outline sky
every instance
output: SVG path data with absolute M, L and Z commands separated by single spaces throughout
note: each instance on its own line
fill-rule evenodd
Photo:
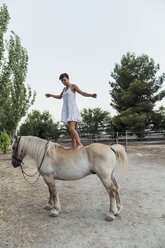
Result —
M 30 110 L 35 109 L 42 111 L 47 110 L 51 113 L 55 121 L 60 121 L 62 106 L 62 99 L 46 98 L 44 93 L 60 94 L 63 88 L 63 84 L 59 80 L 59 75 L 65 72 L 69 74 L 70 78 L 70 83 L 77 84 L 80 89 L 88 93 L 97 93 L 97 99 L 84 97 L 79 94 L 76 94 L 77 104 L 80 111 L 84 108 L 94 108 L 99 107 L 110 112 L 111 116 L 114 116 L 116 112 L 110 105 L 111 99 L 109 93 L 110 88 L 109 81 L 112 81 L 111 74 L 116 63 L 120 63 L 123 54 L 130 52 L 134 52 L 137 57 L 146 54 L 160 64 L 160 69 L 157 75 L 165 72 L 165 34 L 164 30 L 165 16 L 165 0 L 62 0 L 0 0 L 0 7 L 4 2 L 8 7 L 11 19 L 6 37 L 9 37 L 11 29 L 21 38 L 22 46 L 26 48 L 29 56 L 28 71 L 26 82 L 31 88 L 37 92 L 35 103 Z M 165 105 L 165 98 L 155 105 L 157 109 L 160 105 Z M 165 83 L 163 87 L 165 90 Z

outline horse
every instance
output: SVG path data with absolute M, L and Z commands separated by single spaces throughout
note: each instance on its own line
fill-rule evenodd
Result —
M 92 174 L 94 174 L 98 176 L 105 187 L 109 196 L 110 202 L 109 212 L 106 216 L 105 220 L 110 221 L 114 220 L 115 216 L 119 215 L 122 209 L 119 193 L 119 186 L 115 178 L 114 173 L 115 166 L 118 164 L 123 167 L 127 167 L 127 155 L 123 146 L 119 144 L 115 144 L 111 146 L 100 143 L 92 143 L 78 150 L 71 150 L 51 141 L 47 142 L 46 140 L 32 136 L 15 136 L 12 146 L 13 151 L 12 154 L 12 164 L 14 168 L 21 166 L 26 155 L 30 155 L 36 162 L 37 169 L 47 185 L 49 190 L 50 195 L 49 200 L 45 207 L 46 210 L 50 210 L 50 216 L 55 217 L 59 215 L 61 208 L 58 193 L 56 189 L 55 180 L 77 180 Z

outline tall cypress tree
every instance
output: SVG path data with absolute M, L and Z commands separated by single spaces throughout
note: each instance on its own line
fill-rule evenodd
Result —
M 34 102 L 36 92 L 32 93 L 30 85 L 25 86 L 25 81 L 27 73 L 28 59 L 28 55 L 26 49 L 22 47 L 20 39 L 12 30 L 9 41 L 5 41 L 4 38 L 10 18 L 7 7 L 4 3 L 0 10 L 0 130 L 5 129 L 9 135 L 13 135 L 21 118 L 26 115 L 28 109 Z

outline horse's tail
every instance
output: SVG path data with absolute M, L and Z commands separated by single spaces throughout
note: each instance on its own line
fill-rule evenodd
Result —
M 117 163 L 118 165 L 124 168 L 127 168 L 128 164 L 127 154 L 126 153 L 125 149 L 122 145 L 118 144 L 115 144 L 110 147 L 115 154 L 116 155 Z

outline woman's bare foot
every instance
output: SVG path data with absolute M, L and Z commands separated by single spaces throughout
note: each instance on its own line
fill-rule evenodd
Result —
M 82 148 L 83 147 L 82 143 L 81 145 L 79 145 L 74 149 L 77 150 L 78 150 Z

